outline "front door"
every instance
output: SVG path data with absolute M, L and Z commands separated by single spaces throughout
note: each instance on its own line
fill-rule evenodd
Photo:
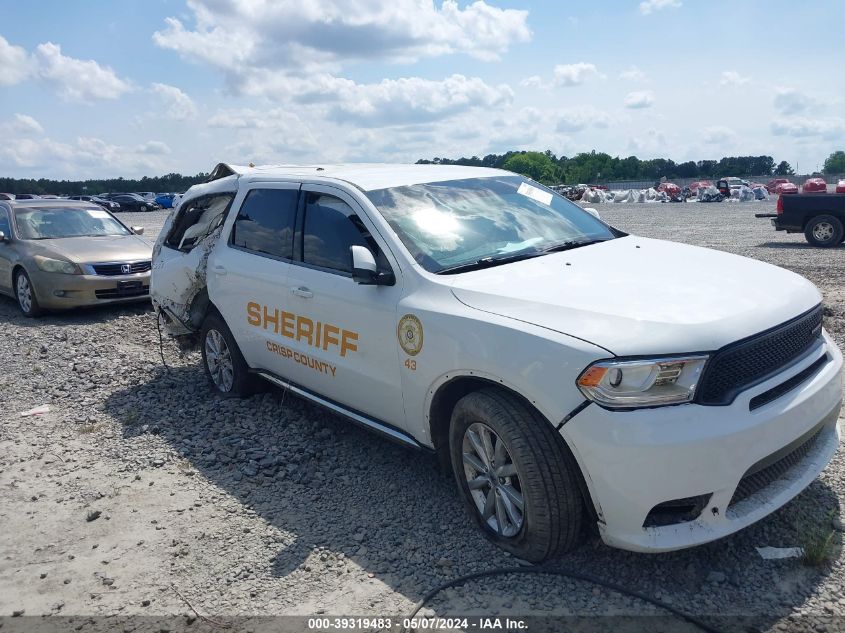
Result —
M 395 263 L 386 252 L 361 206 L 350 196 L 336 187 L 319 185 L 304 185 L 297 228 L 294 258 L 288 278 L 291 311 L 293 315 L 292 335 L 287 344 L 299 355 L 291 364 L 295 382 L 323 396 L 378 420 L 403 429 L 405 422 L 396 334 L 396 308 L 401 295 L 401 276 Z M 373 252 L 381 269 L 394 272 L 397 280 L 393 286 L 360 285 L 352 280 L 350 248 L 353 244 L 365 246 Z

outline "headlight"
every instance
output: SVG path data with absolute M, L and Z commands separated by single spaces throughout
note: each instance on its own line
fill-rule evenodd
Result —
M 36 255 L 34 258 L 36 264 L 39 269 L 46 272 L 70 274 L 80 274 L 81 271 L 77 265 L 69 261 L 53 259 Z
M 579 376 L 577 384 L 582 393 L 590 400 L 604 407 L 618 409 L 660 406 L 688 402 L 693 399 L 696 387 L 708 356 L 697 356 L 632 360 L 611 360 L 594 363 Z

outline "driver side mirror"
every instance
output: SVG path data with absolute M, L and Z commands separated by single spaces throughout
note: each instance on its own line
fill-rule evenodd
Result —
M 131 226 L 130 229 L 134 234 L 139 235 L 143 235 L 144 233 L 144 227 L 140 226 Z
M 393 273 L 382 273 L 378 272 L 376 261 L 372 253 L 368 248 L 358 245 L 351 245 L 350 251 L 352 274 L 353 281 L 358 284 L 365 285 L 392 285 L 396 282 Z
M 598 211 L 594 208 L 584 208 L 584 210 L 592 215 L 597 219 L 601 219 Z

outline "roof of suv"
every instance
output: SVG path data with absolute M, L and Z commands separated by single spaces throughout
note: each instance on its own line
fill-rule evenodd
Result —
M 221 166 L 223 170 L 219 177 L 224 177 L 233 173 L 238 174 L 251 180 L 271 180 L 277 178 L 300 178 L 309 176 L 342 180 L 366 191 L 424 183 L 471 178 L 477 178 L 499 176 L 513 176 L 517 174 L 498 169 L 452 165 L 400 164 L 359 164 L 351 163 L 330 165 L 277 165 L 255 166 L 219 165 L 215 170 L 215 174 Z

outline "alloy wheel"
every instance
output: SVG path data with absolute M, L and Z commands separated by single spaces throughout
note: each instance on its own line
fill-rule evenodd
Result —
M 22 273 L 17 276 L 17 296 L 19 304 L 24 313 L 30 313 L 32 306 L 32 290 L 28 278 Z
M 231 353 L 224 337 L 218 330 L 211 329 L 207 332 L 204 344 L 207 368 L 214 384 L 220 392 L 227 393 L 232 390 L 234 383 L 234 366 Z
M 512 537 L 518 534 L 524 522 L 524 499 L 518 470 L 503 440 L 486 424 L 476 421 L 465 430 L 462 445 L 463 466 L 467 485 L 477 510 L 486 524 L 499 535 L 505 537 Z

